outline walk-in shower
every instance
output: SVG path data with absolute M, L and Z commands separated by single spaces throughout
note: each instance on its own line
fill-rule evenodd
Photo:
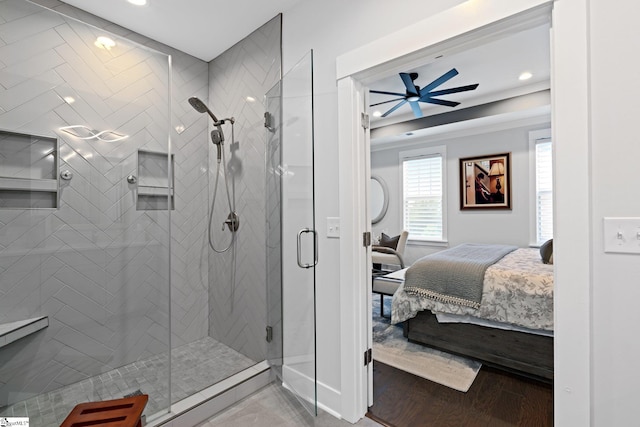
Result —
M 78 402 L 114 399 L 141 392 L 150 396 L 145 412 L 148 425 L 191 398 L 217 395 L 240 374 L 244 385 L 265 366 L 266 346 L 264 335 L 266 312 L 264 203 L 264 129 L 261 122 L 263 107 L 247 108 L 216 89 L 234 87 L 223 68 L 234 66 L 227 58 L 207 63 L 136 34 L 127 40 L 75 19 L 115 28 L 110 24 L 60 2 L 39 1 L 47 8 L 26 0 L 0 0 L 0 30 L 2 34 L 0 96 L 0 417 L 29 417 L 31 427 L 57 426 Z M 274 47 L 271 58 L 247 58 L 250 64 L 280 64 L 280 20 L 272 21 L 270 29 L 250 35 Z M 192 97 L 211 100 L 238 119 L 217 119 L 203 103 L 191 104 L 208 118 L 193 110 L 187 101 Z M 258 100 L 274 82 L 266 80 L 257 84 L 251 80 L 252 96 Z M 215 206 L 214 225 L 214 248 L 208 247 L 209 221 Z M 94 42 L 103 35 L 113 39 L 109 47 Z M 236 281 L 233 257 L 243 264 Z M 226 203 L 216 202 L 218 190 L 226 193 Z M 69 18 L 50 9 L 58 7 L 77 18 Z M 253 54 L 246 48 L 241 55 L 231 52 L 233 59 Z M 258 70 L 247 78 L 261 80 Z M 229 243 L 231 250 L 216 254 Z M 242 212 L 242 227 L 235 211 Z
M 232 132 L 232 137 L 231 142 L 233 143 L 235 139 L 235 134 L 234 130 L 235 120 L 233 117 L 225 119 L 219 120 L 204 103 L 198 97 L 190 97 L 188 101 L 193 108 L 200 113 L 207 113 L 211 118 L 216 129 L 211 131 L 211 142 L 217 147 L 217 164 L 208 224 L 208 239 L 211 249 L 218 253 L 226 252 L 232 246 L 235 241 L 235 237 L 240 225 L 240 219 L 235 209 L 235 193 L 232 198 L 230 195 L 224 150 L 224 143 L 225 139 L 222 127 L 227 121 L 231 124 Z M 226 247 L 216 248 L 212 236 L 212 225 L 215 205 L 218 187 L 218 182 L 221 175 L 223 180 L 226 193 L 229 210 L 227 217 L 222 224 L 222 230 L 227 226 L 232 238 Z

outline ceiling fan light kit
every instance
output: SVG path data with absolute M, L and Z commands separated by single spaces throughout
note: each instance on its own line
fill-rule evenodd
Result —
M 414 83 L 418 77 L 418 73 L 398 73 L 406 88 L 405 94 L 394 92 L 371 90 L 369 92 L 379 94 L 390 95 L 400 97 L 370 105 L 371 107 L 387 103 L 399 101 L 398 103 L 380 116 L 386 117 L 408 102 L 409 103 L 416 118 L 424 117 L 418 102 L 422 102 L 451 107 L 455 107 L 461 103 L 437 98 L 445 95 L 467 91 L 474 90 L 478 87 L 478 84 L 463 86 L 435 91 L 435 89 L 460 73 L 454 68 L 431 82 L 422 89 Z

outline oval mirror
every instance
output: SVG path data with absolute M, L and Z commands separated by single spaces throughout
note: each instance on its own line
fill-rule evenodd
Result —
M 380 177 L 372 176 L 371 179 L 371 188 L 370 209 L 372 221 L 372 224 L 379 222 L 386 214 L 388 207 L 388 190 L 385 182 Z

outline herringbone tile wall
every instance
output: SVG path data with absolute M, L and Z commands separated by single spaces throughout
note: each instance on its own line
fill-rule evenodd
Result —
M 42 5 L 100 28 L 104 28 L 123 37 L 171 56 L 171 135 L 172 151 L 175 155 L 175 175 L 176 209 L 171 212 L 172 220 L 172 293 L 171 297 L 172 341 L 173 348 L 208 335 L 208 268 L 206 232 L 209 206 L 207 192 L 209 187 L 208 160 L 208 117 L 195 111 L 188 103 L 188 97 L 196 96 L 207 103 L 208 95 L 209 64 L 175 49 L 56 0 L 34 0 Z
M 41 4 L 124 37 L 110 51 L 98 49 L 92 43 L 103 32 L 21 0 L 0 0 L 0 129 L 46 135 L 57 134 L 60 141 L 60 169 L 73 171 L 73 180 L 62 183 L 59 210 L 0 210 L 0 323 L 48 314 L 50 327 L 0 349 L 0 407 L 168 350 L 169 308 L 171 313 L 173 347 L 204 337 L 208 332 L 208 262 L 206 228 L 208 203 L 207 120 L 188 106 L 187 97 L 195 95 L 206 101 L 208 93 L 208 64 L 54 0 L 40 0 Z M 170 125 L 172 150 L 175 155 L 175 210 L 171 212 L 171 272 L 172 288 L 169 292 L 169 214 L 162 211 L 136 211 L 134 188 L 124 179 L 136 170 L 138 149 L 167 153 Z M 111 129 L 131 136 L 116 143 L 80 140 L 57 130 L 60 126 L 84 124 L 99 130 Z M 172 55 L 171 94 L 170 100 L 168 56 L 133 44 L 128 39 Z M 70 105 L 62 99 L 71 95 L 76 101 Z
M 236 209 L 242 219 L 238 234 L 234 265 L 232 251 L 221 255 L 209 250 L 209 332 L 211 336 L 256 361 L 266 359 L 265 329 L 267 316 L 266 284 L 266 185 L 265 157 L 267 140 L 267 132 L 264 126 L 264 95 L 279 81 L 281 72 L 281 17 L 277 16 L 210 63 L 209 82 L 209 105 L 218 118 L 234 116 L 236 120 L 234 144 L 226 144 L 231 190 L 235 191 Z M 226 244 L 229 240 L 228 232 L 220 232 L 221 224 L 229 211 L 220 183 L 214 214 L 213 228 L 215 241 Z M 210 165 L 210 182 L 214 182 L 215 166 L 215 160 Z M 227 141 L 231 141 L 231 126 L 224 125 Z

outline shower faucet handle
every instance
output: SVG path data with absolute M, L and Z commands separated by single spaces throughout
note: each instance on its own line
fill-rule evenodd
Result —
M 222 230 L 224 231 L 225 224 L 229 227 L 229 231 L 234 232 L 238 230 L 240 224 L 240 220 L 238 214 L 235 212 L 230 212 L 227 218 L 224 222 L 222 226 Z

